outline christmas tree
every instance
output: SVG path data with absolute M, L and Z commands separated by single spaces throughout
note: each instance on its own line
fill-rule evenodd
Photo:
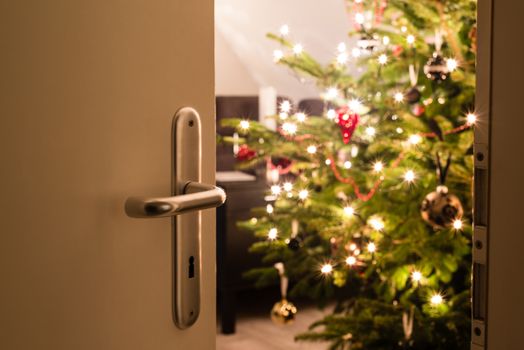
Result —
M 424 349 L 469 349 L 470 320 L 471 238 L 472 130 L 477 119 L 474 113 L 475 69 L 476 0 L 355 0 L 346 2 L 352 28 L 349 34 L 355 45 L 339 44 L 332 63 L 322 64 L 304 50 L 284 25 L 278 34 L 267 35 L 279 45 L 273 59 L 304 78 L 314 80 L 325 103 L 324 115 L 307 115 L 287 101 L 281 103 L 278 114 L 263 122 L 229 119 L 223 125 L 236 128 L 241 138 L 226 138 L 227 142 L 236 143 L 240 165 L 247 168 L 264 161 L 276 182 L 267 189 L 275 201 L 256 211 L 256 219 L 240 223 L 261 238 L 250 250 L 261 255 L 266 266 L 247 273 L 260 286 L 273 284 L 283 270 L 277 271 L 273 264 L 281 262 L 290 284 L 289 298 L 306 295 L 322 303 L 337 300 L 333 314 L 313 324 L 308 332 L 297 336 L 298 340 L 329 341 L 332 349 Z

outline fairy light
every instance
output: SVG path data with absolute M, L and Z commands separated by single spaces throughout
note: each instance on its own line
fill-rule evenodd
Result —
M 245 131 L 249 129 L 250 127 L 250 122 L 247 120 L 242 120 L 239 125 L 241 129 Z
M 451 72 L 457 69 L 459 65 L 457 60 L 453 58 L 449 58 L 446 60 L 446 64 L 449 71 Z
M 349 57 L 347 53 L 346 52 L 342 52 L 337 55 L 337 62 L 338 64 L 343 65 L 347 63 L 349 59 Z
M 293 123 L 287 122 L 282 125 L 282 129 L 287 133 L 291 135 L 292 135 L 296 134 L 297 130 L 297 125 Z
M 299 198 L 302 200 L 306 200 L 308 198 L 309 194 L 308 190 L 301 190 L 298 194 Z
M 330 159 L 326 159 L 325 162 L 325 164 L 329 166 L 330 164 L 331 166 L 331 162 L 332 163 Z
M 352 145 L 351 150 L 350 152 L 352 157 L 354 158 L 358 156 L 359 150 L 358 146 L 354 145 Z
M 401 92 L 397 92 L 394 94 L 394 98 L 395 102 L 400 103 L 404 101 L 404 94 Z
M 307 118 L 307 115 L 306 114 L 302 112 L 299 112 L 295 114 L 296 118 L 299 122 L 305 122 Z
M 333 109 L 329 109 L 326 114 L 327 118 L 331 120 L 335 119 L 337 115 L 336 111 Z
M 343 53 L 346 52 L 347 48 L 346 44 L 344 42 L 340 42 L 337 47 L 337 49 L 339 53 Z
M 317 147 L 313 145 L 311 145 L 307 147 L 307 152 L 310 154 L 315 154 L 317 151 Z
M 278 230 L 276 228 L 272 228 L 268 231 L 268 235 L 267 236 L 269 240 L 276 240 L 278 236 Z
M 356 23 L 361 25 L 365 22 L 365 18 L 364 14 L 359 12 L 355 14 L 355 21 Z
M 352 56 L 355 58 L 357 58 L 361 56 L 361 54 L 362 54 L 360 49 L 358 48 L 353 48 L 352 51 Z
M 354 98 L 350 100 L 348 105 L 351 111 L 356 112 L 358 112 L 362 107 L 362 103 L 359 99 L 355 98 Z
M 272 185 L 270 189 L 271 189 L 271 193 L 274 195 L 279 195 L 281 192 L 281 187 L 278 185 Z
M 477 122 L 477 118 L 478 118 L 476 114 L 472 113 L 468 113 L 466 117 L 467 122 L 468 123 L 466 124 L 473 125 Z
M 388 36 L 384 36 L 382 39 L 383 45 L 388 45 L 390 42 L 390 38 Z
M 383 221 L 379 218 L 374 218 L 370 220 L 369 223 L 372 228 L 377 231 L 381 231 L 384 229 L 385 225 Z
M 375 128 L 370 126 L 371 127 L 367 127 L 365 131 L 367 135 L 371 137 L 375 136 L 376 132 L 376 129 Z
M 347 257 L 345 261 L 348 266 L 353 266 L 357 263 L 357 259 L 353 256 L 348 256 L 350 257 Z
M 284 54 L 282 50 L 274 50 L 273 53 L 273 58 L 275 62 L 279 62 L 283 57 L 284 59 Z
M 413 144 L 411 145 L 416 145 L 420 143 L 422 141 L 422 137 L 421 136 L 417 134 L 414 134 L 409 137 L 409 143 Z
M 288 25 L 285 24 L 281 26 L 279 31 L 282 36 L 286 36 L 289 35 L 290 29 Z
M 303 51 L 303 45 L 301 44 L 295 44 L 292 49 L 294 54 L 296 55 L 300 55 Z
M 289 114 L 285 112 L 280 112 L 279 114 L 279 118 L 282 120 L 286 120 L 289 116 Z
M 382 171 L 384 167 L 383 163 L 379 161 L 378 161 L 374 163 L 373 167 L 374 171 L 378 173 Z
M 333 266 L 331 264 L 327 263 L 321 266 L 321 273 L 327 275 L 327 274 L 331 274 L 333 270 Z
M 369 253 L 375 253 L 377 249 L 376 244 L 372 242 L 371 242 L 367 245 L 367 249 Z
M 292 190 L 293 188 L 293 184 L 290 182 L 285 182 L 283 185 L 283 189 L 287 192 L 293 191 Z
M 352 217 L 355 213 L 355 211 L 353 207 L 351 206 L 346 206 L 345 208 L 344 206 L 343 212 L 344 210 L 344 215 L 350 217 Z
M 280 107 L 280 111 L 284 113 L 290 113 L 291 109 L 292 109 L 292 105 L 290 101 L 289 100 L 286 100 L 282 101 L 279 107 Z
M 437 100 L 440 105 L 441 103 L 441 105 L 445 103 L 446 101 L 447 100 L 443 97 L 439 97 Z
M 352 163 L 349 161 L 345 161 L 343 165 L 345 169 L 350 169 L 352 167 Z
M 456 230 L 461 230 L 463 227 L 463 223 L 461 219 L 455 219 L 453 222 L 453 228 Z
M 274 207 L 270 204 L 269 204 L 266 206 L 266 210 L 268 214 L 272 214 L 274 211 Z
M 431 296 L 430 301 L 431 305 L 436 306 L 438 306 L 442 304 L 444 300 L 443 296 L 439 293 L 436 293 Z
M 388 58 L 386 54 L 381 54 L 378 58 L 378 60 L 379 64 L 383 65 L 387 64 L 388 60 Z
M 349 246 L 349 250 L 352 251 L 353 251 L 357 250 L 357 245 L 355 243 L 351 243 Z
M 404 180 L 409 183 L 413 183 L 416 178 L 416 175 L 414 171 L 413 170 L 409 170 L 404 173 Z
M 411 45 L 413 45 L 415 41 L 415 39 L 414 35 L 410 35 L 412 34 L 408 35 L 406 39 L 408 44 Z
M 332 100 L 337 98 L 339 94 L 339 90 L 335 87 L 332 87 L 328 89 L 325 94 L 325 98 L 329 100 Z
M 404 131 L 401 127 L 397 127 L 396 130 L 396 131 L 398 134 L 402 134 Z
M 406 26 L 402 26 L 401 28 L 401 32 L 405 33 L 407 31 L 407 27 Z
M 419 271 L 416 270 L 412 272 L 411 277 L 412 281 L 418 283 L 422 280 L 422 273 Z

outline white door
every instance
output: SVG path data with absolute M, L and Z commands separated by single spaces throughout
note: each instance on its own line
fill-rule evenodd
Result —
M 31 0 L 0 1 L 0 348 L 8 350 L 49 350 L 215 349 L 215 234 L 213 210 L 203 211 L 201 318 L 190 328 L 181 332 L 172 321 L 172 239 L 170 219 L 131 219 L 124 214 L 124 203 L 127 197 L 134 195 L 167 196 L 171 194 L 171 129 L 174 113 L 183 106 L 195 107 L 202 119 L 203 147 L 203 182 L 213 183 L 215 161 L 213 23 L 213 0 Z

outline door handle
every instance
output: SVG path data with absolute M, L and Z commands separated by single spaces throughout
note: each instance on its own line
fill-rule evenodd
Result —
M 182 214 L 193 211 L 217 207 L 223 204 L 226 199 L 226 195 L 224 191 L 217 186 L 194 182 L 189 182 L 183 186 L 182 195 L 162 198 L 131 197 L 126 200 L 125 207 L 125 212 L 129 217 L 138 218 L 156 218 L 173 216 Z
M 154 218 L 171 217 L 172 222 L 173 252 L 173 289 L 172 293 L 173 301 L 172 314 L 175 325 L 182 330 L 190 327 L 197 321 L 200 311 L 201 278 L 202 272 L 201 245 L 202 229 L 201 210 L 220 206 L 226 201 L 226 195 L 223 189 L 212 185 L 201 183 L 202 162 L 201 137 L 202 132 L 200 116 L 197 111 L 189 107 L 184 107 L 177 111 L 172 122 L 172 171 L 171 178 L 172 190 L 171 197 L 129 197 L 125 203 L 125 213 L 131 218 Z M 214 270 L 214 265 L 205 268 Z

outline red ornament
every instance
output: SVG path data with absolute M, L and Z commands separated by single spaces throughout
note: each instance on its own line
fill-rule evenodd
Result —
M 393 47 L 393 52 L 392 50 L 393 56 L 398 57 L 401 55 L 404 50 L 402 46 L 398 45 L 397 45 Z
M 349 107 L 345 106 L 337 110 L 338 119 L 338 123 L 340 127 L 344 143 L 347 144 L 351 141 L 352 136 L 358 124 L 359 120 L 359 115 L 350 111 Z
M 246 145 L 245 144 L 240 146 L 238 152 L 236 156 L 238 160 L 243 161 L 248 161 L 252 159 L 257 155 L 256 151 L 251 149 Z
M 418 117 L 422 115 L 425 111 L 425 110 L 424 106 L 420 105 L 421 104 L 417 104 L 413 106 L 412 111 L 414 115 Z

